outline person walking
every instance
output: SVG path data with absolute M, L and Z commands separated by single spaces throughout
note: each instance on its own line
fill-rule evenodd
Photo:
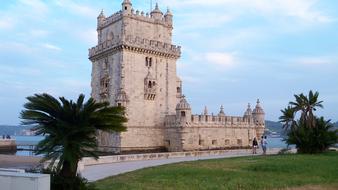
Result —
M 253 150 L 253 154 L 257 154 L 258 142 L 256 138 L 257 137 L 254 137 L 253 144 L 252 143 Z
M 262 143 L 263 155 L 266 155 L 267 147 L 267 143 L 268 145 L 267 140 L 267 136 L 264 136 L 264 137 L 261 142 Z

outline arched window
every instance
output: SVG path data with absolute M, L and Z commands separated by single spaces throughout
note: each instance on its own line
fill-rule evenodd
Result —
M 155 81 L 153 81 L 152 86 L 155 86 L 156 85 Z
M 149 81 L 148 86 L 148 88 L 152 88 L 152 83 L 153 82 Z
M 179 87 L 177 87 L 177 93 L 181 93 L 181 88 Z
M 147 56 L 145 59 L 146 67 L 150 66 L 149 65 L 149 58 Z
M 185 111 L 181 111 L 181 117 L 185 117 L 186 115 Z

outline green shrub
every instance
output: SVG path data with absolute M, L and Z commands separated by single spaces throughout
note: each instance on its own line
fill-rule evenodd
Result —
M 315 153 L 319 153 L 328 150 L 329 147 L 335 145 L 338 141 L 337 130 L 332 130 L 333 126 L 329 121 L 325 121 L 323 117 L 319 118 L 316 118 L 316 123 L 315 127 L 308 127 L 306 123 L 299 121 L 297 122 L 297 126 L 289 130 L 287 136 L 284 140 L 289 144 L 295 144 L 298 152 L 301 153 L 308 153 L 312 154 Z
M 86 179 L 78 175 L 75 177 L 64 177 L 60 175 L 55 174 L 51 174 L 51 190 L 97 190 L 97 189 L 94 184 L 90 184 Z

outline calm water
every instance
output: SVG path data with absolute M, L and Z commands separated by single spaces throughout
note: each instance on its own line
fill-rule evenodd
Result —
M 43 140 L 45 138 L 42 136 L 14 136 L 13 138 L 17 139 L 16 140 L 17 146 L 18 148 L 31 149 L 36 145 L 37 145 L 39 141 Z M 33 152 L 31 151 L 17 151 L 15 155 L 22 156 L 34 156 Z
M 14 136 L 15 139 L 18 146 L 18 148 L 26 148 L 24 149 L 32 148 L 33 145 L 37 145 L 39 141 L 40 141 L 45 137 L 41 136 Z M 282 138 L 268 138 L 268 147 L 271 148 L 285 148 L 287 147 L 286 143 L 282 141 Z M 34 154 L 30 151 L 18 151 L 17 150 L 16 155 L 21 156 L 34 156 Z

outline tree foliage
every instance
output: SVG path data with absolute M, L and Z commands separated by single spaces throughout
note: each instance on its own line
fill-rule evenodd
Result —
M 326 150 L 332 145 L 336 144 L 338 141 L 337 135 L 338 131 L 333 129 L 333 125 L 322 117 L 319 118 L 315 116 L 314 112 L 319 108 L 323 108 L 322 101 L 318 101 L 319 93 L 310 91 L 307 97 L 305 94 L 294 95 L 296 101 L 292 102 L 289 102 L 289 106 L 285 109 L 281 110 L 282 114 L 279 118 L 287 132 L 287 136 L 284 140 L 289 144 L 295 144 L 299 153 L 317 153 L 322 152 Z M 300 114 L 299 118 L 295 117 Z
M 63 97 L 57 99 L 48 94 L 36 94 L 27 98 L 28 102 L 24 106 L 25 109 L 21 112 L 21 117 L 23 125 L 34 125 L 33 129 L 37 135 L 44 135 L 45 139 L 38 143 L 35 153 L 44 155 L 44 161 L 51 160 L 51 166 L 54 166 L 55 161 L 58 160 L 57 166 L 55 169 L 56 174 L 65 177 L 75 178 L 77 174 L 77 167 L 78 163 L 83 157 L 88 156 L 98 158 L 96 151 L 98 147 L 97 143 L 96 134 L 97 130 L 101 130 L 111 132 L 115 131 L 119 132 L 127 130 L 123 125 L 127 120 L 124 115 L 124 108 L 120 107 L 109 107 L 109 103 L 99 103 L 91 98 L 85 102 L 85 97 L 82 93 L 75 102 L 68 100 Z

